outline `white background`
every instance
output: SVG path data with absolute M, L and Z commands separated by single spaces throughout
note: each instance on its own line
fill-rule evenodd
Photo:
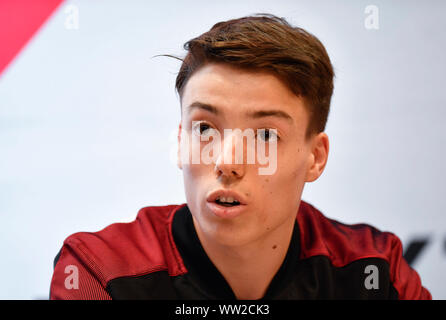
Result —
M 348 223 L 364 222 L 397 234 L 405 244 L 418 237 L 428 237 L 429 243 L 413 265 L 435 299 L 446 299 L 446 240 L 444 150 L 446 136 L 443 126 L 445 115 L 446 51 L 446 1 L 224 1 L 214 4 L 209 1 L 135 1 L 87 0 L 64 2 L 0 78 L 0 208 L 1 222 L 0 299 L 47 299 L 53 260 L 67 235 L 80 231 L 97 231 L 114 222 L 132 221 L 140 208 L 150 205 L 178 204 L 185 201 L 181 172 L 170 159 L 175 146 L 175 131 L 180 118 L 178 98 L 174 90 L 174 81 L 180 64 L 177 60 L 153 56 L 159 54 L 183 55 L 182 43 L 208 30 L 218 21 L 264 12 L 276 14 L 316 35 L 325 45 L 336 71 L 335 89 L 327 130 L 331 143 L 329 161 L 322 178 L 306 187 L 303 198 L 317 207 L 327 216 Z M 366 5 L 379 7 L 379 30 L 369 30 L 364 27 Z M 79 29 L 68 29 L 64 27 L 69 15 L 63 10 L 74 4 L 79 11 Z

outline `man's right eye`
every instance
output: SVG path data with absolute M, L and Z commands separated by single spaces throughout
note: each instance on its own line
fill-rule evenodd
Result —
M 199 130 L 200 134 L 202 134 L 206 132 L 206 131 L 210 129 L 210 126 L 206 124 L 203 123 L 199 125 Z
M 210 125 L 204 122 L 199 122 L 194 124 L 193 129 L 195 133 L 201 136 L 203 136 L 207 135 L 211 132 L 212 128 Z

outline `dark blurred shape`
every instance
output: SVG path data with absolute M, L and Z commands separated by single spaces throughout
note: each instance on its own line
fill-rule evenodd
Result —
M 423 238 L 421 239 L 417 239 L 409 241 L 409 244 L 403 255 L 404 259 L 408 262 L 408 264 L 412 266 L 421 252 L 426 246 L 429 242 L 429 238 Z

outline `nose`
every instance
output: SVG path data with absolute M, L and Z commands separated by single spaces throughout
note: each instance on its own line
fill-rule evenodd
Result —
M 241 142 L 236 135 L 232 134 L 226 137 L 225 135 L 222 147 L 222 151 L 219 155 L 216 161 L 214 170 L 218 176 L 223 176 L 229 178 L 233 178 L 238 179 L 242 178 L 245 174 L 246 168 L 244 162 L 244 155 L 246 151 L 243 142 L 243 137 Z M 237 146 L 240 142 L 242 147 L 242 152 L 237 154 Z

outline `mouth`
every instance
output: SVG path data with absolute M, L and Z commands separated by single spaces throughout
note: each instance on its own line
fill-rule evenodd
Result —
M 231 197 L 218 197 L 215 201 L 216 204 L 221 205 L 227 207 L 231 207 L 235 206 L 240 205 L 240 202 L 237 200 Z
M 247 203 L 246 202 L 243 196 L 239 193 L 235 191 L 226 189 L 220 189 L 215 191 L 214 191 L 209 194 L 208 195 L 206 200 L 209 202 L 213 202 L 219 205 L 229 207 L 241 205 L 245 205 Z
M 221 189 L 211 193 L 207 198 L 207 205 L 214 214 L 219 217 L 226 218 L 231 218 L 237 216 L 243 212 L 246 208 L 246 202 L 243 196 L 236 192 L 231 190 Z

